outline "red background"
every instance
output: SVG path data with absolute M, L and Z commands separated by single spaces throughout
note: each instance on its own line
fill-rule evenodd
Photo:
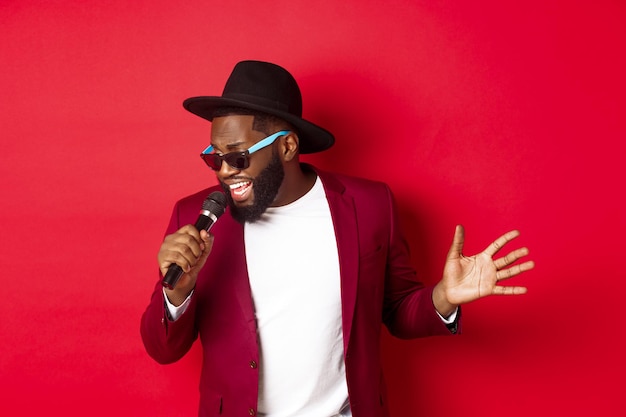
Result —
M 525 297 L 484 299 L 464 308 L 464 336 L 406 341 L 383 338 L 392 412 L 396 416 L 616 416 L 624 414 L 623 396 L 624 353 L 622 294 L 626 288 L 622 261 L 626 231 L 623 191 L 626 123 L 624 117 L 626 90 L 625 7 L 622 2 L 473 2 L 396 0 L 292 1 L 5 1 L 0 2 L 0 117 L 2 141 L 0 172 L 1 205 L 2 315 L 0 322 L 0 411 L 1 415 L 188 416 L 196 414 L 199 348 L 175 365 L 159 366 L 144 353 L 137 327 L 156 278 L 156 254 L 174 201 L 215 181 L 197 155 L 209 141 L 210 124 L 183 110 L 180 102 L 190 96 L 219 94 L 234 64 L 241 59 L 269 60 L 287 67 L 301 83 L 306 117 L 336 133 L 337 145 L 328 152 L 303 158 L 323 168 L 387 181 L 395 192 L 419 272 L 425 282 L 437 281 L 457 222 L 466 225 L 466 253 L 477 253 L 501 233 L 517 227 L 523 232 L 515 246 L 528 245 L 538 268 L 515 281 L 531 288 Z

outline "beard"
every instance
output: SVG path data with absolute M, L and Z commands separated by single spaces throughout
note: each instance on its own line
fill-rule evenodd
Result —
M 242 224 L 246 222 L 252 223 L 258 221 L 266 210 L 272 203 L 277 195 L 284 178 L 284 169 L 278 154 L 274 151 L 270 162 L 253 181 L 254 200 L 252 205 L 240 207 L 236 205 L 230 193 L 229 187 L 220 181 L 221 186 L 224 189 L 231 215 L 235 220 Z

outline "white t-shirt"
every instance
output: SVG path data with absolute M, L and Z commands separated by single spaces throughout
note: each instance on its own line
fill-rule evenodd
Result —
M 306 195 L 286 206 L 268 208 L 259 221 L 245 224 L 244 237 L 248 270 L 257 323 L 260 349 L 260 385 L 258 411 L 260 415 L 275 417 L 313 417 L 338 415 L 347 402 L 348 396 L 344 365 L 341 304 L 341 287 L 337 246 L 329 206 L 319 177 L 314 186 Z

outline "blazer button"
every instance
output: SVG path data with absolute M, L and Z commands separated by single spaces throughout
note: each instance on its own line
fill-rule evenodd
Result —
M 250 368 L 255 369 L 257 368 L 257 364 L 256 361 L 252 360 L 249 362 Z
M 252 408 L 249 409 L 249 414 L 250 416 L 254 416 L 256 415 L 256 411 Z

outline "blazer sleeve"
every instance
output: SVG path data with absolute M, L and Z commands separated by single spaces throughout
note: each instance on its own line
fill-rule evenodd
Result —
M 163 277 L 159 271 L 158 278 L 150 302 L 142 316 L 140 326 L 140 330 L 144 346 L 148 354 L 159 363 L 164 364 L 175 362 L 184 356 L 189 350 L 198 336 L 198 331 L 195 324 L 196 299 L 192 296 L 187 310 L 175 321 L 171 321 L 167 313 L 161 281 Z M 167 230 L 166 235 L 173 233 L 190 220 L 181 214 L 181 202 L 178 202 L 174 208 Z
M 390 190 L 387 186 L 387 217 L 389 221 L 389 236 L 385 283 L 385 295 L 383 313 L 383 320 L 392 335 L 401 338 L 412 338 L 436 335 L 447 335 L 460 332 L 460 326 L 453 327 L 446 326 L 437 313 L 432 301 L 433 285 L 425 285 L 417 279 L 416 273 L 410 262 L 410 251 L 399 222 L 395 201 Z

